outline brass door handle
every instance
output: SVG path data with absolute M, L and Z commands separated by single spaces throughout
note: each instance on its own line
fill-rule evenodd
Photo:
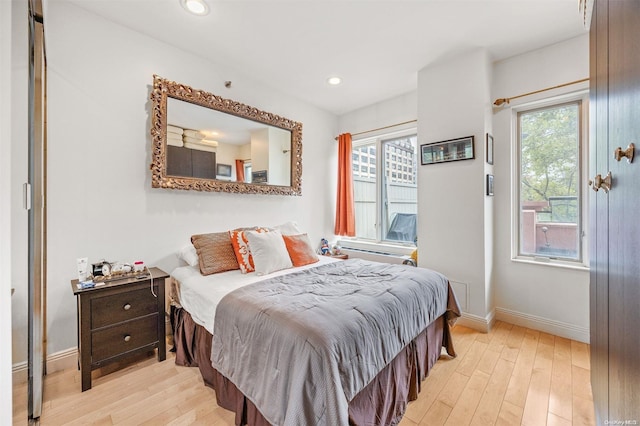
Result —
M 627 158 L 628 163 L 632 163 L 633 160 L 635 147 L 633 143 L 630 143 L 627 148 L 627 149 L 623 151 L 621 147 L 616 148 L 614 152 L 614 157 L 618 162 L 622 160 L 623 156 Z
M 589 186 L 591 186 L 593 190 L 597 192 L 599 189 L 603 189 L 604 192 L 607 193 L 611 190 L 612 184 L 612 176 L 610 171 L 603 179 L 600 173 L 596 175 L 593 180 L 589 180 Z

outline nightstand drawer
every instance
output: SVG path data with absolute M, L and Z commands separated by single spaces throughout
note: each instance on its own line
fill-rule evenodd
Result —
M 148 285 L 145 288 L 111 295 L 103 297 L 96 297 L 91 300 L 91 329 L 95 329 L 128 320 L 147 315 L 158 311 L 158 305 L 157 298 L 153 296 Z
M 92 347 L 91 360 L 92 364 L 102 361 L 111 357 L 137 349 L 154 343 L 158 341 L 158 315 L 156 310 L 156 313 L 148 316 L 94 332 L 91 336 Z

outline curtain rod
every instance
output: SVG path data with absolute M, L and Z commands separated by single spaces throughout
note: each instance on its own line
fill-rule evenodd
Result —
M 411 120 L 399 123 L 386 126 L 374 129 L 353 133 L 352 136 L 355 136 L 380 130 L 382 130 L 407 124 L 415 122 L 417 122 L 417 119 L 413 119 L 415 120 Z M 338 136 L 333 139 L 338 140 Z
M 542 89 L 515 96 L 510 98 L 500 98 L 495 100 L 493 104 L 495 106 L 501 106 L 506 103 L 509 104 L 511 100 L 531 95 L 563 87 L 587 81 L 589 81 L 589 78 L 586 78 L 578 80 L 558 85 Z

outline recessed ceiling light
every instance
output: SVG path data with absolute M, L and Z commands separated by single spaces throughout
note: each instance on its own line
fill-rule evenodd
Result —
M 340 77 L 335 76 L 327 79 L 328 84 L 333 85 L 337 85 L 341 84 L 342 80 Z
M 202 16 L 208 14 L 209 10 L 208 6 L 204 0 L 180 0 L 181 3 L 184 9 L 193 14 Z

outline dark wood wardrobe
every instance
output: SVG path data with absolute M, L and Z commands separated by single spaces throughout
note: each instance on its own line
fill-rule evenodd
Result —
M 624 155 L 632 142 L 640 149 L 640 0 L 596 0 L 590 26 L 590 176 L 598 192 L 589 190 L 590 252 L 590 294 L 591 378 L 597 424 L 640 424 L 640 155 L 631 162 Z M 610 171 L 611 183 L 606 182 Z

